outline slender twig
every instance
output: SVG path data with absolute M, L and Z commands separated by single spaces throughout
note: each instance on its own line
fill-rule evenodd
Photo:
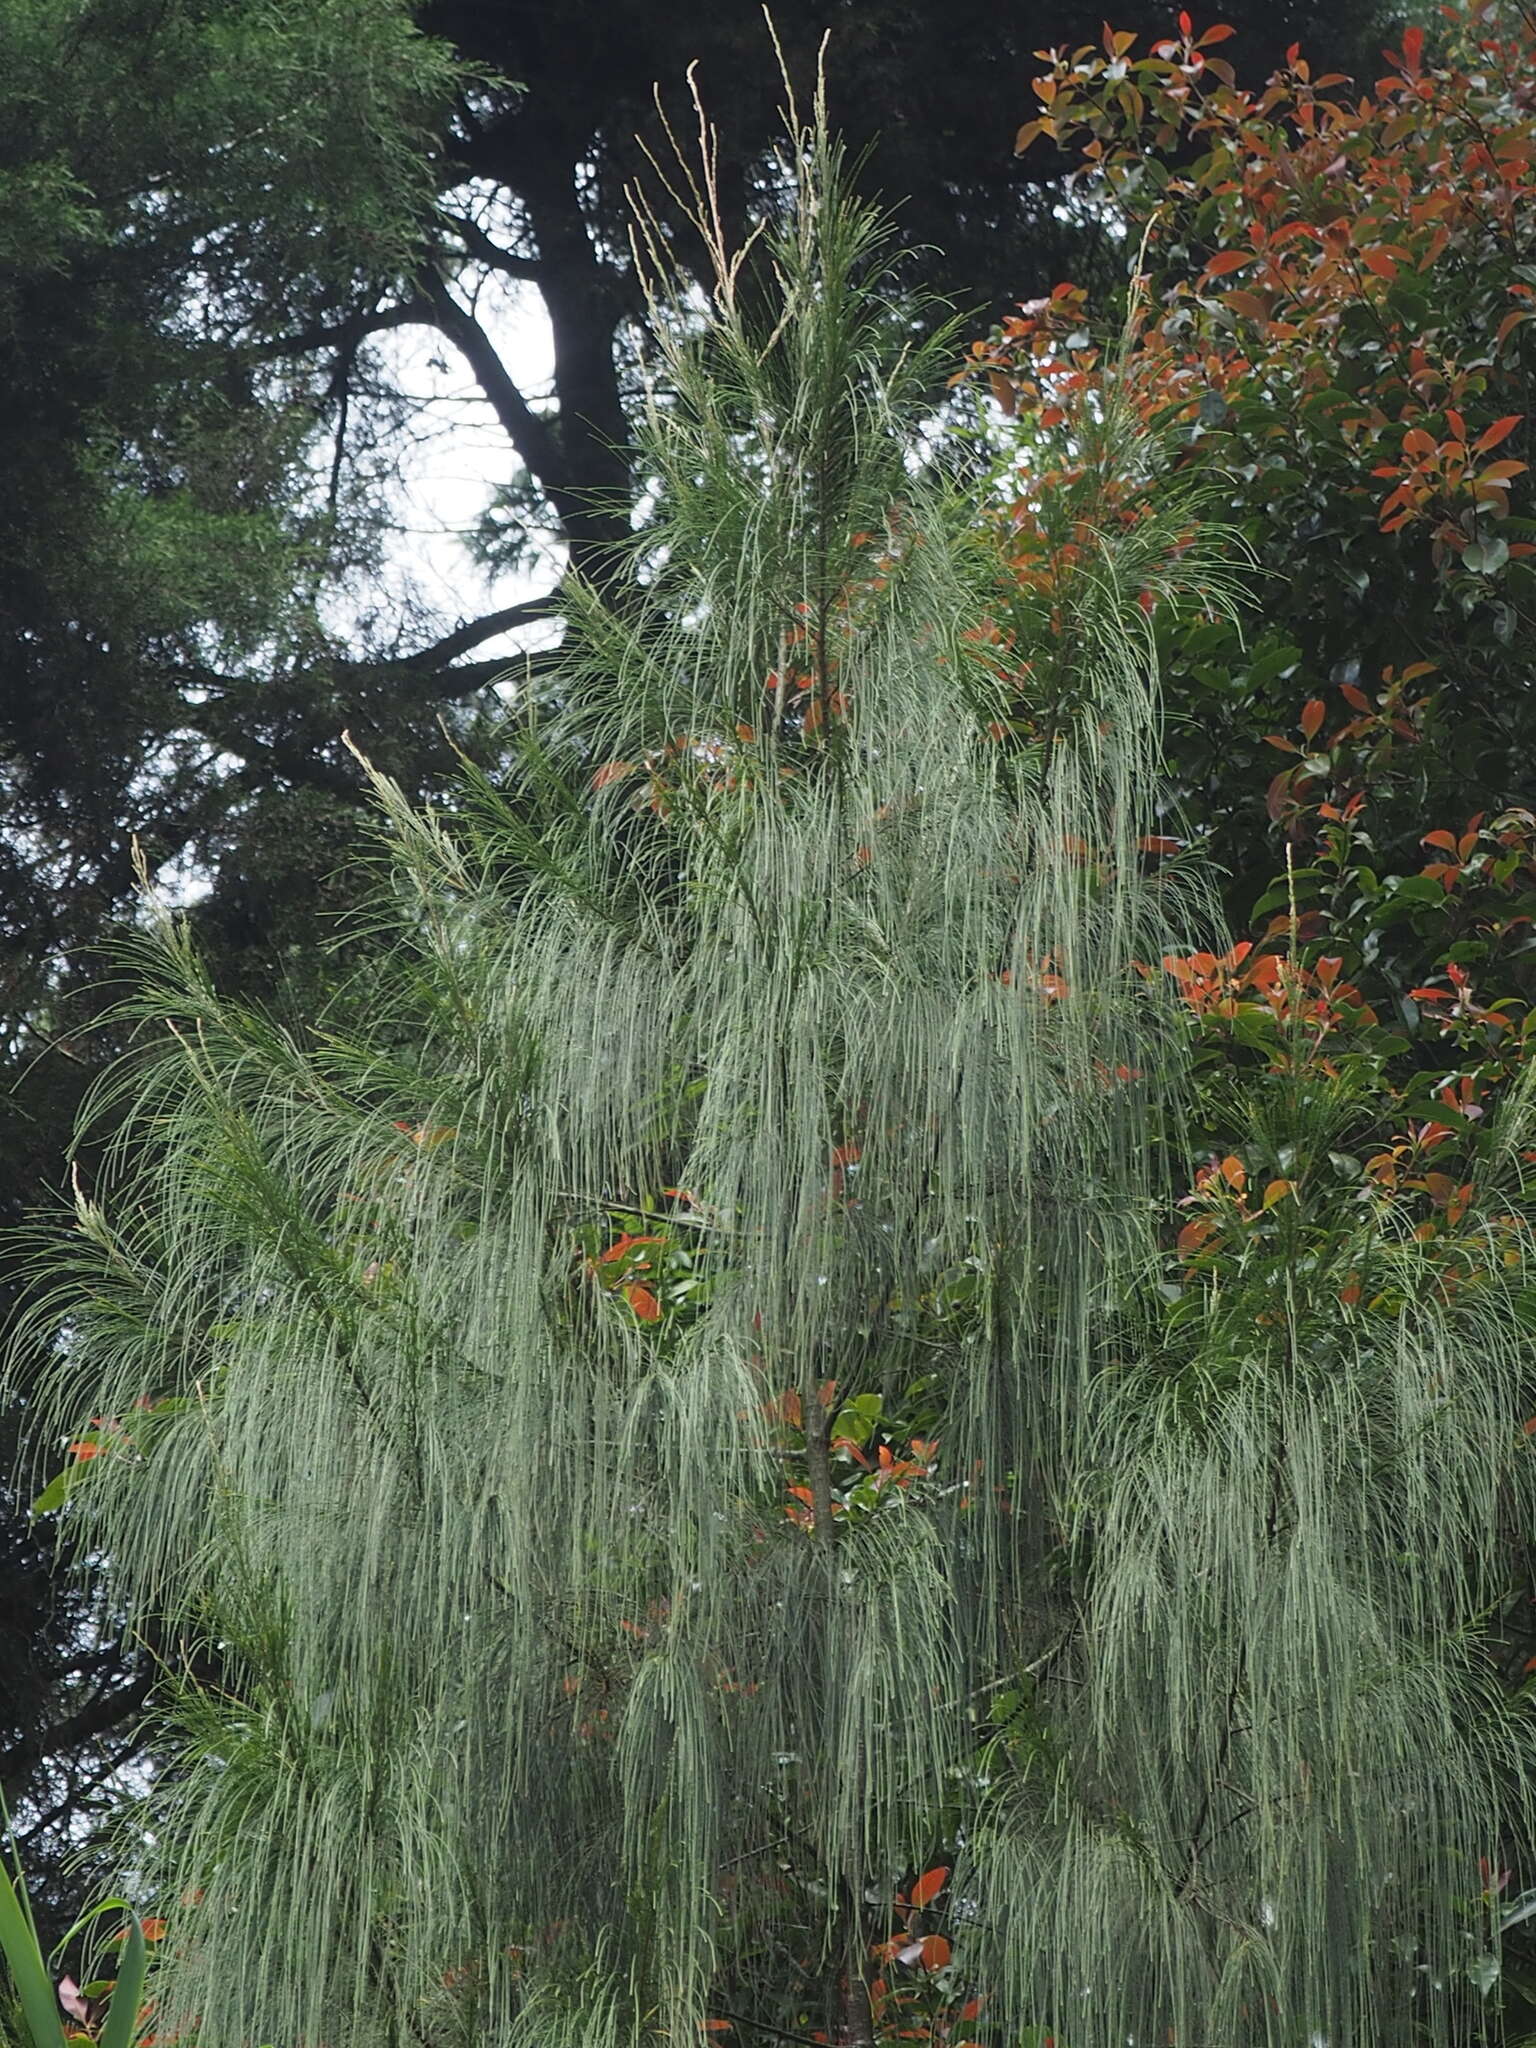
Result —
M 812 2036 L 778 2027 L 772 2024 L 751 2019 L 722 2007 L 718 2009 L 719 2017 L 729 2020 L 733 2025 L 743 2026 L 778 2040 L 805 2045 L 804 2048 L 826 2048 L 826 2044 L 818 2041 Z

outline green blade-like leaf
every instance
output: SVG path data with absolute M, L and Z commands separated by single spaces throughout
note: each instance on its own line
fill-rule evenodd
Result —
M 99 2037 L 99 2048 L 130 2048 L 138 2030 L 138 2016 L 147 1969 L 147 1948 L 139 1917 L 135 1914 L 130 1917 L 122 1961 L 107 2017 Z
M 64 2038 L 53 1986 L 40 1951 L 36 1935 L 20 1884 L 8 1871 L 0 1870 L 0 1947 L 16 1989 L 26 2021 L 31 2048 L 60 2048 Z

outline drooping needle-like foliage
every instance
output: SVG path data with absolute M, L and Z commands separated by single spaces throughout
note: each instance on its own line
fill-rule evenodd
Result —
M 691 200 L 718 274 L 712 303 L 668 302 L 663 242 L 641 203 L 636 238 L 664 345 L 643 442 L 658 511 L 623 578 L 567 592 L 573 653 L 520 707 L 504 764 L 466 777 L 453 813 L 417 812 L 375 777 L 393 869 L 394 950 L 310 1032 L 292 1032 L 220 998 L 175 921 L 158 920 L 139 1009 L 155 1048 L 124 1068 L 109 1169 L 34 1311 L 60 1325 L 53 1412 L 78 1446 L 70 1503 L 161 1656 L 185 1749 L 156 1789 L 148 1859 L 172 1916 L 156 2026 L 214 2048 L 469 2041 L 574 2048 L 699 2041 L 708 2022 L 873 2043 L 903 1970 L 984 2000 L 962 2031 L 1005 2047 L 1034 2025 L 1073 2048 L 1452 2039 L 1458 2006 L 1432 1983 L 1479 1855 L 1492 1853 L 1513 1762 L 1469 1713 L 1489 1529 L 1513 1469 L 1520 1350 L 1493 1303 L 1435 1300 L 1404 1245 L 1372 1249 L 1386 1310 L 1352 1322 L 1322 1270 L 1281 1300 L 1211 1302 L 1170 1332 L 1147 1305 L 1178 1074 L 1178 1023 L 1142 973 L 1199 908 L 1140 856 L 1157 801 L 1158 718 L 1148 613 L 1164 594 L 1229 604 L 1224 554 L 1185 489 L 1122 518 L 1114 486 L 1158 458 L 1117 416 L 1081 454 L 1066 599 L 1048 617 L 1008 575 L 1006 533 L 927 445 L 953 331 L 925 334 L 901 296 L 890 223 L 857 200 L 824 123 L 791 121 L 782 206 L 745 253 L 724 246 L 708 129 L 664 171 Z

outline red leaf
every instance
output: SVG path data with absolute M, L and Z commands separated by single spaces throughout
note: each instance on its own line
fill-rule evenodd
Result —
M 633 764 L 625 761 L 611 760 L 596 771 L 591 780 L 591 786 L 594 792 L 633 772 Z
M 941 1935 L 929 1935 L 923 1938 L 921 1946 L 921 1957 L 922 1967 L 928 1970 L 942 1969 L 950 1962 L 952 1955 L 951 1943 Z
M 1364 250 L 1361 259 L 1367 268 L 1390 283 L 1394 279 L 1399 265 L 1399 259 L 1384 247 L 1377 247 Z
M 1254 253 L 1237 250 L 1227 250 L 1218 253 L 1209 260 L 1205 267 L 1207 275 L 1222 275 L 1231 273 L 1245 266 L 1254 260 Z
M 657 1296 L 641 1283 L 631 1283 L 623 1289 L 625 1298 L 638 1318 L 643 1321 L 652 1322 L 660 1319 L 661 1309 Z
M 1196 47 L 1202 49 L 1229 39 L 1237 32 L 1232 26 L 1225 24 L 1216 24 L 1201 36 Z
M 1324 722 L 1325 706 L 1322 700 L 1314 698 L 1308 701 L 1300 714 L 1299 725 L 1305 737 L 1310 741 L 1315 737 Z
M 1403 60 L 1405 68 L 1410 74 L 1416 74 L 1420 70 L 1424 40 L 1423 29 L 1416 24 L 1405 28 L 1403 39 Z
M 950 1875 L 950 1866 L 941 1866 L 928 1871 L 915 1882 L 910 1892 L 910 1903 L 915 1908 L 922 1908 L 931 1902 L 943 1888 Z
M 1187 40 L 1191 38 L 1193 33 L 1193 26 L 1191 17 L 1188 12 L 1181 11 L 1177 17 L 1178 25 L 1181 35 Z

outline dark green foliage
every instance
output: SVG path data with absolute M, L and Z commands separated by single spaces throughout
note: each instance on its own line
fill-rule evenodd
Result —
M 137 831 L 152 861 L 203 849 L 245 790 L 307 773 L 307 746 L 290 740 L 265 687 L 317 634 L 303 596 L 325 561 L 368 554 L 380 506 L 322 503 L 306 463 L 327 373 L 262 361 L 266 342 L 318 317 L 367 278 L 378 285 L 403 273 L 430 186 L 430 135 L 450 77 L 442 52 L 416 37 L 394 0 L 328 0 L 320 6 L 18 0 L 8 8 L 0 112 L 9 152 L 0 174 L 0 369 L 10 422 L 0 503 L 0 761 L 6 832 L 5 921 L 18 975 L 6 998 L 11 1018 L 33 1010 L 63 950 L 92 939 L 132 886 L 129 835 Z

